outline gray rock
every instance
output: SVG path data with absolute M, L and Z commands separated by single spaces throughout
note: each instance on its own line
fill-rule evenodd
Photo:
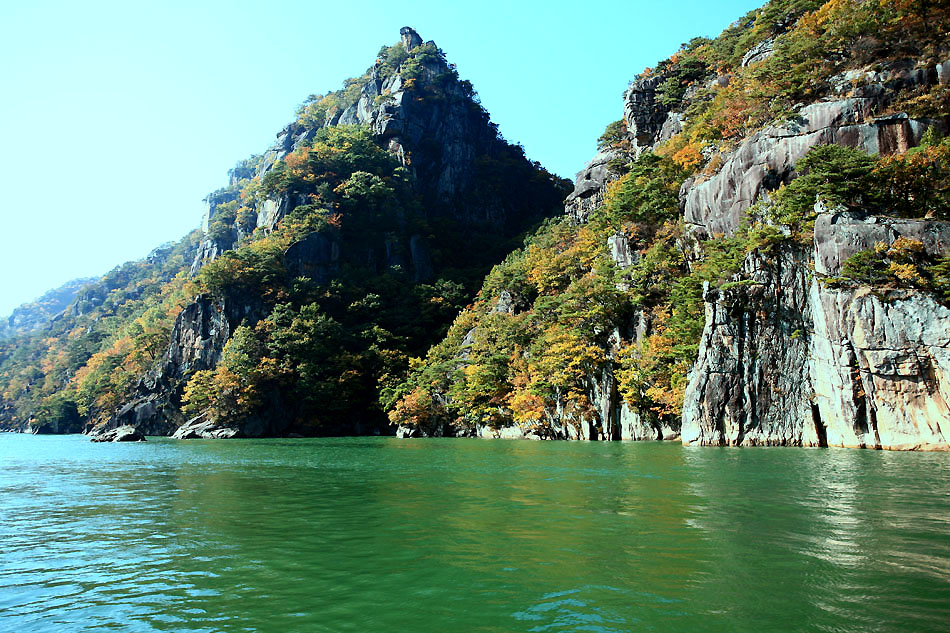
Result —
M 793 253 L 770 259 L 753 254 L 747 258 L 741 276 L 745 285 L 706 293 L 706 322 L 697 359 L 686 391 L 682 423 L 682 441 L 686 444 L 746 445 L 817 445 L 817 437 L 806 424 L 811 420 L 807 363 L 809 350 L 807 333 L 810 325 L 805 309 L 810 281 L 802 255 Z
M 423 40 L 416 31 L 410 27 L 406 26 L 400 29 L 400 34 L 401 42 L 408 52 L 409 51 L 423 44 Z
M 950 60 L 949 60 L 936 64 L 935 71 L 940 85 L 946 85 L 950 84 Z
M 126 425 L 107 430 L 90 436 L 90 441 L 95 442 L 142 442 L 147 441 L 145 437 L 135 426 L 129 425 Z
M 621 232 L 610 236 L 607 240 L 607 244 L 609 251 L 611 257 L 616 264 L 618 268 L 622 271 L 637 263 L 640 259 L 639 251 L 633 246 L 625 234 Z
M 744 67 L 763 61 L 771 57 L 774 51 L 774 38 L 769 38 L 757 44 L 743 55 L 741 66 Z
M 240 429 L 230 427 L 217 424 L 214 420 L 210 419 L 206 412 L 189 420 L 176 430 L 172 436 L 175 439 L 230 439 L 241 435 Z
M 724 165 L 717 174 L 702 182 L 685 184 L 681 196 L 685 198 L 684 213 L 686 221 L 703 228 L 708 235 L 722 234 L 729 235 L 737 228 L 746 209 L 766 192 L 793 178 L 794 164 L 816 145 L 837 144 L 861 149 L 871 154 L 884 154 L 918 145 L 923 132 L 934 122 L 903 117 L 886 118 L 870 123 L 863 122 L 870 118 L 875 101 L 867 98 L 852 98 L 835 101 L 817 103 L 802 108 L 797 119 L 785 125 L 770 127 L 756 133 L 725 159 Z
M 196 371 L 215 368 L 232 330 L 224 304 L 204 295 L 200 295 L 177 316 L 167 349 L 153 367 L 139 381 L 131 398 L 118 408 L 115 414 L 92 433 L 99 433 L 130 424 L 148 435 L 170 435 L 185 421 L 179 409 L 181 395 L 188 378 Z
M 578 223 L 586 222 L 589 213 L 603 204 L 603 198 L 606 186 L 614 178 L 610 173 L 608 167 L 609 162 L 615 158 L 619 157 L 619 153 L 611 149 L 599 151 L 576 176 L 574 189 L 565 202 L 565 211 L 568 215 L 572 215 Z
M 815 244 L 814 267 L 816 273 L 827 276 L 840 275 L 842 265 L 854 254 L 872 248 L 879 243 L 890 245 L 900 237 L 921 242 L 926 253 L 932 256 L 950 253 L 950 222 L 871 217 L 859 213 L 822 213 L 816 219 L 814 235 Z
M 814 260 L 816 271 L 835 272 L 847 255 L 879 241 L 891 241 L 901 234 L 928 239 L 928 249 L 946 248 L 947 223 L 920 221 L 857 219 L 846 214 L 825 214 L 816 225 L 815 249 L 812 253 L 790 252 L 770 258 L 752 253 L 745 261 L 738 285 L 706 294 L 707 316 L 698 356 L 685 396 L 682 442 L 689 444 L 829 446 L 949 450 L 950 394 L 950 309 L 937 303 L 931 295 L 915 291 L 895 291 L 884 299 L 867 288 L 832 288 L 810 272 L 808 264 Z
M 652 148 L 655 151 L 659 145 L 667 141 L 680 132 L 683 128 L 684 114 L 676 112 L 670 112 L 667 116 L 653 145 Z
M 499 294 L 496 304 L 491 311 L 494 313 L 515 314 L 517 301 L 510 291 L 506 290 L 502 290 Z
M 665 76 L 660 75 L 646 78 L 639 78 L 631 82 L 624 96 L 624 120 L 638 150 L 652 146 L 661 130 L 667 117 L 668 109 L 656 99 L 656 89 L 665 80 Z

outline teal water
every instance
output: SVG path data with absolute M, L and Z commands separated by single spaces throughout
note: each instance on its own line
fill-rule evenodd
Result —
M 672 443 L 546 443 L 522 441 L 347 439 L 178 442 L 154 437 L 146 444 L 91 444 L 83 436 L 39 437 L 0 434 L 0 631 L 216 631 L 505 632 L 750 631 L 919 632 L 950 631 L 950 455 L 843 450 L 686 448 Z

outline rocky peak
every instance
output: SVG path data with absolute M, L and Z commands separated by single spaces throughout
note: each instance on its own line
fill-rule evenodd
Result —
M 505 206 L 497 201 L 488 201 L 479 209 L 460 208 L 454 201 L 469 195 L 474 190 L 478 161 L 486 157 L 498 157 L 508 153 L 506 144 L 475 99 L 471 84 L 462 80 L 433 41 L 425 42 L 415 30 L 407 26 L 400 29 L 400 41 L 409 55 L 394 67 L 391 60 L 380 59 L 363 75 L 358 93 L 347 91 L 333 92 L 334 104 L 327 108 L 321 121 L 300 117 L 279 131 L 275 144 L 261 155 L 242 162 L 230 172 L 230 186 L 212 194 L 206 199 L 202 227 L 205 233 L 191 270 L 193 276 L 205 264 L 231 248 L 242 237 L 253 231 L 235 225 L 224 231 L 208 232 L 217 207 L 238 198 L 241 179 L 263 179 L 284 157 L 310 143 L 320 128 L 348 125 L 364 125 L 370 128 L 380 144 L 393 154 L 412 173 L 416 188 L 424 198 L 434 203 L 432 212 L 472 224 L 501 229 L 507 220 Z M 268 231 L 297 206 L 306 203 L 305 197 L 288 194 L 275 199 L 261 200 L 256 209 L 256 226 Z
M 410 51 L 419 46 L 424 42 L 417 32 L 412 28 L 408 26 L 405 26 L 400 29 L 400 35 L 401 41 L 406 50 Z

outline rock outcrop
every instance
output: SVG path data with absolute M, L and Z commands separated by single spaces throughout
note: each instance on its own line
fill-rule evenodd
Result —
M 812 252 L 788 252 L 773 258 L 750 254 L 736 284 L 706 294 L 707 318 L 698 356 L 686 394 L 683 418 L 683 442 L 689 444 L 823 446 L 862 447 L 893 449 L 950 449 L 950 310 L 930 296 L 916 291 L 893 291 L 881 296 L 868 287 L 836 287 L 824 277 L 837 274 L 847 257 L 881 242 L 892 243 L 900 237 L 920 240 L 930 255 L 946 253 L 950 242 L 950 222 L 866 218 L 850 214 L 824 213 L 817 218 Z
M 189 420 L 180 426 L 171 436 L 175 439 L 229 439 L 241 436 L 240 429 L 217 424 L 214 420 L 211 420 L 207 414 L 202 414 Z
M 177 316 L 167 349 L 154 367 L 138 381 L 134 395 L 113 414 L 104 425 L 87 430 L 94 436 L 120 427 L 131 426 L 148 435 L 171 435 L 185 420 L 180 410 L 182 390 L 188 377 L 196 371 L 215 368 L 232 330 L 224 304 L 206 296 L 199 296 Z
M 119 427 L 107 430 L 89 437 L 92 442 L 142 442 L 146 441 L 146 437 L 134 426 L 130 425 L 124 425 Z
M 836 144 L 860 149 L 870 154 L 893 154 L 917 146 L 926 130 L 931 127 L 947 132 L 947 120 L 913 119 L 904 113 L 875 117 L 874 113 L 899 90 L 908 90 L 933 83 L 937 78 L 937 70 L 913 69 L 900 66 L 889 71 L 845 73 L 837 93 L 843 97 L 803 106 L 787 123 L 770 126 L 755 133 L 724 159 L 723 165 L 716 174 L 704 180 L 691 179 L 684 183 L 682 193 L 685 220 L 696 228 L 701 236 L 731 235 L 739 225 L 745 210 L 764 195 L 795 178 L 794 164 L 817 145 Z

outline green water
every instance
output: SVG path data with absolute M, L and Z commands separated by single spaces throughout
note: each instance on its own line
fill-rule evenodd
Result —
M 686 448 L 672 443 L 545 443 L 522 441 L 350 439 L 179 442 L 155 437 L 145 444 L 92 444 L 82 437 L 37 437 L 0 434 L 0 631 L 358 631 L 362 632 L 669 631 L 950 631 L 950 455 L 839 450 Z

